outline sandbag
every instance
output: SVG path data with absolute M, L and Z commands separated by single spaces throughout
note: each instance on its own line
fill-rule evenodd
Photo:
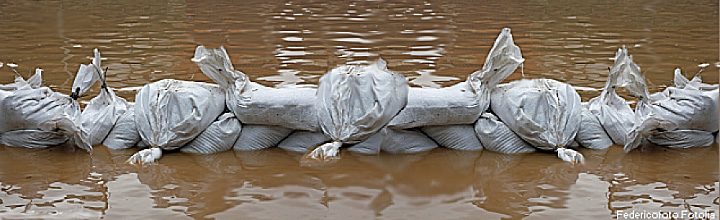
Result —
M 331 140 L 330 137 L 321 132 L 295 131 L 277 145 L 280 148 L 292 152 L 305 153 L 314 148 Z
M 180 152 L 200 154 L 211 154 L 226 151 L 232 149 L 241 132 L 242 127 L 238 119 L 231 113 L 224 113 L 206 129 L 192 141 L 180 149 Z
M 237 151 L 249 151 L 265 149 L 272 147 L 278 146 L 278 143 L 290 135 L 293 130 L 284 127 L 267 125 L 254 125 L 244 124 L 238 139 L 233 146 L 233 149 Z
M 449 125 L 429 126 L 421 127 L 421 131 L 431 138 L 441 146 L 446 147 L 451 149 L 471 151 L 481 151 L 483 147 L 475 132 L 474 125 L 466 124 L 462 125 Z
M 116 122 L 116 123 L 106 137 L 102 144 L 107 147 L 111 149 L 125 149 L 137 146 L 141 142 L 141 138 L 136 126 L 135 121 L 135 116 L 134 105 L 129 105 L 128 108 L 129 110 L 124 113 Z
M 32 148 L 45 148 L 64 144 L 68 141 L 68 137 L 64 134 L 60 132 L 53 131 L 33 130 L 16 130 L 7 132 L 0 133 L 0 144 L 7 146 L 13 147 Z
M 536 149 L 530 145 L 517 135 L 495 115 L 491 113 L 485 112 L 477 121 L 474 128 L 477 135 L 484 148 L 484 149 L 499 153 L 508 154 L 530 153 L 536 151 Z
M 580 127 L 581 117 L 581 104 L 579 95 L 572 86 L 552 79 L 534 79 L 532 80 L 519 80 L 497 86 L 491 97 L 491 107 L 493 112 L 515 133 L 534 147 L 544 150 L 556 151 L 562 159 L 566 158 L 559 153 L 574 152 L 569 149 L 564 149 L 572 143 Z M 579 153 L 572 153 L 579 156 L 567 162 L 577 163 L 584 161 Z M 560 152 L 558 148 L 564 148 Z
M 606 149 L 613 145 L 613 141 L 603 127 L 600 121 L 596 115 L 592 114 L 590 110 L 584 105 L 581 110 L 581 124 L 575 139 L 579 145 L 586 148 L 595 149 Z
M 657 132 L 647 138 L 649 142 L 657 145 L 662 146 L 673 148 L 682 148 L 703 147 L 713 145 L 715 138 L 712 132 L 696 130 L 672 130 L 674 131 L 669 131 Z
M 478 118 L 490 106 L 490 93 L 495 86 L 513 73 L 518 66 L 524 62 L 520 49 L 514 42 L 509 28 L 504 28 L 496 39 L 481 69 L 470 74 L 466 81 L 453 86 L 439 89 L 425 88 L 410 88 L 407 104 L 403 110 L 389 122 L 389 127 L 402 129 L 435 125 L 468 124 L 473 124 Z
M 153 148 L 160 148 L 164 150 L 173 150 L 184 146 L 208 128 L 225 109 L 225 98 L 224 93 L 218 86 L 213 84 L 165 79 L 144 86 L 136 96 L 136 102 L 134 107 L 136 124 L 141 138 Z M 131 164 L 158 160 L 162 154 L 152 149 L 145 149 L 132 156 L 128 161 Z
M 337 155 L 342 143 L 356 143 L 364 140 L 387 125 L 390 120 L 405 106 L 409 87 L 406 80 L 402 75 L 389 71 L 384 60 L 380 59 L 371 65 L 345 65 L 333 69 L 321 77 L 317 96 L 317 117 L 323 132 L 332 138 L 332 142 L 321 145 L 309 154 L 310 158 L 322 160 L 331 159 Z
M 421 132 L 414 129 L 404 130 L 385 128 L 367 138 L 366 140 L 350 146 L 347 150 L 351 152 L 365 154 L 376 154 L 382 151 L 395 154 L 408 154 L 429 151 L 439 146 L 436 143 Z
M 34 73 L 31 77 L 26 80 L 15 71 L 16 77 L 13 83 L 7 84 L 0 84 L 0 98 L 4 97 L 2 92 L 5 91 L 12 91 L 20 89 L 24 87 L 36 89 L 42 87 L 42 76 L 43 70 L 39 68 L 36 68 Z M 5 95 L 9 93 L 4 93 Z
M 311 88 L 270 88 L 249 81 L 248 77 L 242 72 L 235 70 L 227 53 L 223 47 L 215 49 L 209 49 L 202 46 L 198 46 L 192 59 L 198 66 L 204 74 L 220 85 L 226 96 L 227 106 L 243 124 L 256 124 L 280 126 L 297 130 L 318 131 L 318 123 L 315 106 L 317 89 Z
M 97 78 L 101 83 L 100 93 L 87 104 L 81 114 L 80 119 L 83 132 L 87 135 L 89 143 L 94 146 L 102 143 L 118 120 L 128 109 L 128 104 L 126 100 L 120 97 L 116 96 L 112 89 L 107 86 L 106 81 L 106 72 L 101 69 L 100 62 L 101 59 L 99 51 L 95 48 L 93 63 L 80 68 L 76 76 L 76 83 L 85 84 L 85 86 L 73 85 L 74 90 L 81 91 L 77 94 L 82 96 L 83 92 L 80 88 L 91 87 L 94 81 L 86 82 L 81 79 L 93 78 Z M 87 75 L 98 75 L 98 77 L 91 77 Z

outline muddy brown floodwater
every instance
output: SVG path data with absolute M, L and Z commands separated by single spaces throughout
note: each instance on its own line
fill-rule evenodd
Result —
M 675 66 L 694 73 L 701 63 L 710 63 L 703 76 L 707 82 L 718 83 L 718 0 L 683 1 L 513 1 L 491 2 L 453 1 L 299 1 L 253 0 L 227 2 L 205 1 L 128 1 L 0 1 L 0 62 L 18 64 L 20 72 L 27 76 L 34 67 L 45 68 L 45 85 L 67 94 L 78 65 L 89 61 L 93 48 L 100 48 L 107 66 L 109 83 L 122 96 L 132 101 L 137 87 L 163 78 L 209 81 L 190 60 L 196 45 L 226 46 L 236 66 L 264 85 L 316 84 L 320 75 L 337 64 L 367 62 L 381 56 L 388 61 L 390 69 L 405 74 L 414 86 L 439 87 L 455 84 L 480 67 L 500 27 L 510 27 L 525 57 L 524 78 L 554 78 L 580 87 L 599 88 L 603 85 L 615 50 L 625 44 L 647 77 L 654 92 L 670 85 Z M 345 152 L 337 163 L 319 167 L 300 167 L 301 156 L 275 149 L 253 152 L 231 152 L 202 156 L 168 152 L 158 164 L 141 168 L 123 163 L 135 150 L 111 151 L 99 145 L 92 154 L 60 148 L 40 150 L 19 149 L 0 146 L 0 218 L 145 219 L 213 218 L 230 219 L 409 219 L 586 218 L 609 219 L 622 211 L 718 211 L 718 145 L 710 147 L 682 150 L 651 148 L 626 154 L 617 146 L 605 151 L 580 150 L 588 158 L 585 165 L 571 166 L 550 154 L 502 155 L 490 152 L 467 152 L 439 149 L 422 154 L 362 156 Z M 0 70 L 0 84 L 12 81 L 13 75 L 7 67 Z M 594 89 L 579 90 L 585 102 L 600 93 Z M 519 70 L 509 80 L 523 78 Z

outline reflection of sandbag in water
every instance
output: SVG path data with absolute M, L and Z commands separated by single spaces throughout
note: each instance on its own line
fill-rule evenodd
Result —
M 487 56 L 483 68 L 469 75 L 466 81 L 449 87 L 440 89 L 420 88 L 411 88 L 408 97 L 407 105 L 388 125 L 393 128 L 410 128 L 435 125 L 468 124 L 473 124 L 484 111 L 490 106 L 490 93 L 495 86 L 514 72 L 519 65 L 524 62 L 519 47 L 515 45 L 509 28 L 504 28 L 496 39 L 493 46 Z
M 480 141 L 485 149 L 495 152 L 507 154 L 514 154 L 536 152 L 535 148 L 531 146 L 516 134 L 493 114 L 486 111 L 478 120 L 475 126 L 475 130 Z
M 261 125 L 254 125 L 244 124 L 241 131 L 239 136 L 233 147 L 234 150 L 239 151 L 248 151 L 265 149 L 277 146 L 280 142 L 291 134 L 293 130 L 279 126 Z
M 129 104 L 128 109 L 118 120 L 103 142 L 103 145 L 111 149 L 124 149 L 134 147 L 140 142 L 141 142 L 141 138 L 136 126 L 135 121 L 135 117 L 134 104 Z
M 192 141 L 180 149 L 180 152 L 202 154 L 211 154 L 226 151 L 232 149 L 241 132 L 241 124 L 232 113 L 224 113 L 206 129 L 201 133 Z
M 156 161 L 161 155 L 159 148 L 163 150 L 172 150 L 180 148 L 194 139 L 219 117 L 225 108 L 225 97 L 221 89 L 216 85 L 198 82 L 194 82 L 166 79 L 146 85 L 137 94 L 134 108 L 135 114 L 135 122 L 142 140 L 150 145 L 151 149 L 145 149 L 132 156 L 128 162 L 132 163 Z
M 92 146 L 87 142 L 87 137 L 81 128 L 80 121 L 80 115 L 81 113 L 79 105 L 75 100 L 68 96 L 54 91 L 47 87 L 41 87 L 41 81 L 42 69 L 37 69 L 35 74 L 30 82 L 25 80 L 20 75 L 16 76 L 15 82 L 12 91 L 8 91 L 2 90 L 2 99 L 0 99 L 0 112 L 4 113 L 0 120 L 0 133 L 21 130 L 37 130 L 49 132 L 60 132 L 67 136 L 69 143 L 87 151 L 92 151 Z M 25 140 L 28 145 L 39 144 L 37 138 L 46 137 L 51 138 L 48 143 L 53 143 L 58 140 L 52 135 L 43 134 L 36 132 L 21 132 L 29 139 Z M 18 138 L 21 137 L 14 137 L 12 142 L 15 144 L 20 144 L 24 141 Z
M 597 116 L 591 113 L 591 112 L 587 107 L 583 106 L 581 112 L 582 121 L 575 140 L 577 141 L 579 145 L 586 148 L 595 149 L 606 149 L 613 145 L 613 141 L 602 126 Z
M 539 149 L 556 151 L 559 157 L 565 161 L 575 163 L 582 163 L 583 159 L 582 155 L 573 150 L 567 149 L 574 140 L 580 127 L 581 117 L 581 106 L 580 97 L 573 87 L 565 83 L 549 79 L 536 79 L 532 80 L 520 80 L 500 85 L 492 92 L 491 110 L 515 133 L 530 144 Z
M 388 128 L 384 128 L 369 137 L 364 141 L 355 144 L 348 148 L 348 151 L 364 154 L 376 154 L 382 151 L 390 153 L 402 154 L 411 153 L 416 153 L 428 151 L 438 147 L 437 143 L 419 131 L 411 129 L 403 130 Z
M 402 75 L 388 71 L 385 60 L 380 59 L 372 65 L 345 65 L 333 69 L 321 77 L 318 92 L 318 96 L 316 105 L 318 112 L 317 116 L 323 133 L 331 137 L 332 142 L 321 145 L 308 154 L 309 158 L 325 160 L 336 157 L 343 143 L 355 143 L 363 141 L 384 127 L 405 105 L 407 101 L 408 87 L 406 79 Z
M 305 153 L 314 148 L 318 146 L 331 140 L 330 137 L 321 132 L 295 131 L 282 141 L 278 145 L 279 148 L 292 152 Z
M 280 126 L 292 129 L 314 131 L 318 130 L 317 112 L 315 106 L 317 89 L 311 88 L 270 88 L 250 81 L 245 74 L 235 69 L 226 51 L 223 47 L 215 49 L 209 49 L 202 46 L 198 46 L 192 59 L 198 66 L 204 74 L 220 85 L 226 96 L 227 106 L 243 124 L 255 124 Z
M 440 146 L 458 150 L 479 151 L 483 149 L 483 147 L 475 132 L 473 125 L 467 124 L 461 125 L 449 125 L 429 126 L 421 127 L 421 130 L 428 136 L 437 142 Z
M 73 90 L 80 93 L 73 93 L 79 96 L 88 90 L 83 91 L 82 88 L 88 88 L 94 84 L 98 79 L 101 83 L 100 93 L 87 104 L 81 114 L 80 119 L 83 131 L 88 136 L 88 140 L 91 145 L 97 145 L 102 143 L 118 120 L 128 109 L 128 104 L 126 100 L 120 97 L 116 96 L 112 89 L 107 86 L 106 81 L 106 72 L 102 70 L 100 62 L 100 52 L 95 48 L 93 63 L 85 66 L 81 66 L 78 72 L 73 86 Z M 84 81 L 81 79 L 89 79 L 92 81 Z M 97 77 L 89 76 L 87 75 L 97 75 Z

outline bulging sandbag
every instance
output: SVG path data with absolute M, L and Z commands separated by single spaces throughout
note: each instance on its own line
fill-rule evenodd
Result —
M 535 79 L 531 80 L 519 80 L 497 86 L 492 94 L 491 107 L 493 112 L 515 133 L 534 147 L 544 150 L 556 151 L 561 159 L 565 160 L 568 152 L 573 158 L 567 162 L 577 163 L 583 161 L 582 155 L 566 148 L 573 142 L 580 127 L 581 118 L 581 104 L 579 95 L 572 86 L 552 79 Z
M 680 148 L 703 147 L 713 145 L 715 138 L 712 132 L 697 130 L 674 130 L 672 131 L 664 131 L 655 133 L 647 138 L 649 142 L 660 146 L 664 146 L 672 148 Z
M 446 147 L 451 149 L 471 151 L 481 151 L 483 147 L 475 132 L 474 125 L 468 124 L 463 124 L 461 125 L 449 125 L 429 126 L 421 127 L 421 131 L 431 138 L 441 146 Z
M 509 28 L 504 28 L 496 39 L 481 69 L 469 75 L 466 81 L 453 86 L 439 89 L 425 88 L 411 88 L 408 97 L 407 106 L 389 123 L 389 127 L 402 129 L 426 126 L 460 124 L 473 124 L 490 105 L 490 93 L 494 87 L 514 72 L 518 66 L 524 62 L 520 49 L 514 42 Z
M 141 139 L 140 135 L 137 129 L 135 122 L 135 116 L 134 105 L 130 104 L 128 106 L 129 110 L 124 113 L 117 121 L 103 142 L 103 145 L 111 149 L 125 149 L 137 146 Z
M 249 81 L 248 77 L 242 72 L 235 70 L 227 53 L 223 47 L 215 49 L 209 49 L 202 46 L 198 46 L 192 59 L 198 66 L 204 74 L 220 85 L 226 95 L 227 106 L 243 124 L 275 125 L 297 130 L 318 131 L 318 123 L 315 106 L 317 89 L 311 88 L 270 88 Z
M 331 140 L 330 137 L 321 132 L 295 131 L 277 145 L 280 148 L 292 152 L 305 153 L 314 148 Z
M 93 63 L 81 67 L 77 73 L 75 83 L 83 84 L 85 85 L 73 85 L 79 96 L 88 90 L 83 91 L 81 88 L 87 88 L 93 85 L 95 81 L 99 80 L 101 83 L 100 93 L 87 104 L 81 114 L 80 119 L 83 132 L 87 135 L 89 143 L 94 146 L 102 143 L 118 120 L 128 109 L 128 104 L 126 100 L 120 97 L 116 96 L 112 89 L 107 86 L 106 81 L 106 72 L 101 69 L 100 62 L 101 59 L 99 51 L 95 48 Z M 96 80 L 85 81 L 81 79 L 97 79 Z M 97 77 L 91 77 L 87 75 L 97 75 Z
M 43 142 L 39 138 L 48 137 L 48 143 L 56 143 L 59 139 L 53 134 L 46 132 L 59 132 L 66 136 L 71 144 L 87 151 L 91 151 L 92 147 L 88 142 L 86 134 L 82 130 L 80 124 L 80 117 L 81 111 L 78 103 L 70 97 L 54 91 L 47 87 L 41 87 L 41 78 L 42 70 L 38 69 L 30 82 L 24 80 L 21 76 L 17 76 L 12 91 L 3 92 L 3 97 L 0 101 L 0 111 L 3 115 L 0 119 L 0 133 L 13 132 L 13 131 L 20 132 L 21 136 L 13 137 L 13 143 L 18 144 L 25 142 L 29 146 Z M 38 132 L 31 130 L 39 130 Z M 21 139 L 24 137 L 28 139 Z
M 414 129 L 401 130 L 386 127 L 372 135 L 365 140 L 349 147 L 347 150 L 351 152 L 363 154 L 377 154 L 381 151 L 396 154 L 407 154 L 425 152 L 438 147 L 438 144 L 418 130 Z
M 0 144 L 7 146 L 13 147 L 34 148 L 44 148 L 61 145 L 68 141 L 68 137 L 64 134 L 60 132 L 53 131 L 33 130 L 16 130 L 7 132 L 0 133 Z
M 474 128 L 477 135 L 484 148 L 484 149 L 499 153 L 508 154 L 530 153 L 536 151 L 536 149 L 530 145 L 517 135 L 495 115 L 491 113 L 485 112 L 478 120 Z
M 169 79 L 165 79 L 144 86 L 137 94 L 134 108 L 135 114 L 135 123 L 141 138 L 153 148 L 160 148 L 164 150 L 173 150 L 184 146 L 208 128 L 225 109 L 225 98 L 224 93 L 217 85 L 199 82 L 182 81 Z M 162 156 L 153 149 L 145 149 L 132 156 L 128 161 L 132 164 L 158 160 L 153 156 Z
M 380 59 L 371 65 L 345 65 L 333 69 L 321 77 L 317 98 L 317 117 L 323 132 L 332 138 L 332 142 L 323 144 L 308 154 L 310 158 L 322 160 L 334 159 L 343 143 L 356 143 L 364 140 L 387 125 L 394 116 L 406 105 L 409 85 L 402 75 L 389 71 L 384 60 Z
M 291 129 L 279 126 L 265 125 L 258 125 L 244 124 L 238 139 L 233 146 L 234 151 L 249 151 L 265 149 L 272 147 L 278 146 L 279 143 L 293 132 Z
M 591 113 L 591 111 L 584 105 L 581 110 L 581 118 L 582 116 L 581 124 L 575 139 L 579 145 L 586 148 L 595 149 L 606 149 L 613 145 L 613 141 L 603 127 L 600 121 L 596 115 Z
M 226 151 L 232 149 L 241 132 L 242 127 L 239 121 L 232 113 L 224 113 L 206 129 L 192 141 L 180 149 L 180 152 L 200 154 L 211 154 Z

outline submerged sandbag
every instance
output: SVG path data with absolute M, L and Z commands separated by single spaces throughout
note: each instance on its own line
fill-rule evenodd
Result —
M 520 80 L 500 85 L 492 92 L 491 110 L 515 133 L 534 147 L 544 150 L 557 151 L 562 160 L 569 158 L 560 155 L 575 152 L 570 149 L 559 151 L 569 146 L 574 140 L 580 127 L 581 119 L 581 104 L 579 95 L 572 86 L 552 79 L 535 79 L 531 80 Z M 584 161 L 581 154 L 575 153 L 569 162 L 575 163 Z
M 336 157 L 343 143 L 356 143 L 364 140 L 387 125 L 390 120 L 405 106 L 409 87 L 406 80 L 402 75 L 389 71 L 384 60 L 380 59 L 371 65 L 345 65 L 333 69 L 321 77 L 317 96 L 317 117 L 323 132 L 332 138 L 332 142 L 324 144 L 309 153 L 309 158 L 324 160 Z
M 135 121 L 135 116 L 134 105 L 129 105 L 128 110 L 121 116 L 119 118 L 105 139 L 102 144 L 107 147 L 111 149 L 125 149 L 137 146 L 140 141 L 141 143 L 141 138 L 136 126 Z
M 68 141 L 68 137 L 64 134 L 60 132 L 53 131 L 33 130 L 15 130 L 7 132 L 0 133 L 0 144 L 7 146 L 13 147 L 32 148 L 44 148 L 56 146 L 64 144 Z
M 703 147 L 713 145 L 715 138 L 712 132 L 697 130 L 674 130 L 672 131 L 664 131 L 655 133 L 648 137 L 648 141 L 652 143 L 660 146 L 664 146 L 672 148 L 680 148 Z
M 596 115 L 592 114 L 590 110 L 584 105 L 581 110 L 581 118 L 582 116 L 581 124 L 575 139 L 579 145 L 586 148 L 595 149 L 606 149 L 613 145 L 613 141 L 603 127 L 600 121 Z
M 446 147 L 451 149 L 471 151 L 481 151 L 483 147 L 475 132 L 474 125 L 465 124 L 461 125 L 449 125 L 429 126 L 421 127 L 421 131 L 431 138 L 441 146 Z
M 280 148 L 292 152 L 305 153 L 314 148 L 331 140 L 330 137 L 321 132 L 295 131 L 277 145 Z
M 232 149 L 241 132 L 242 127 L 239 121 L 232 113 L 224 113 L 206 129 L 192 141 L 180 149 L 180 152 L 200 154 L 211 154 L 226 151 Z
M 423 152 L 431 150 L 438 147 L 437 143 L 416 129 L 403 130 L 388 128 L 383 128 L 363 141 L 348 147 L 347 150 L 351 152 L 363 154 L 377 154 L 381 151 L 397 154 L 406 154 Z
M 478 120 L 474 128 L 477 135 L 484 148 L 484 149 L 499 153 L 508 154 L 531 153 L 537 150 L 519 137 L 496 116 L 494 114 L 486 112 Z
M 96 79 L 101 82 L 100 93 L 87 104 L 81 114 L 80 119 L 83 132 L 87 135 L 89 143 L 94 146 L 102 143 L 118 120 L 124 113 L 128 111 L 128 104 L 126 100 L 120 97 L 116 96 L 112 89 L 107 86 L 106 81 L 106 72 L 101 69 L 100 62 L 101 59 L 99 51 L 95 48 L 93 63 L 80 68 L 76 76 L 75 83 L 86 84 L 83 86 L 73 84 L 74 89 L 81 92 L 77 95 L 85 94 L 80 88 L 86 88 L 93 85 L 95 81 L 83 81 L 82 79 Z M 99 77 L 91 77 L 87 75 L 96 75 Z
M 135 122 L 142 140 L 149 144 L 151 148 L 160 148 L 164 150 L 173 150 L 184 146 L 208 128 L 209 125 L 215 121 L 225 108 L 225 98 L 224 93 L 217 85 L 205 83 L 165 79 L 144 86 L 137 94 L 134 108 L 135 114 Z M 143 163 L 158 160 L 153 156 L 159 156 L 163 154 L 156 154 L 157 150 L 145 149 L 132 156 L 127 162 L 132 163 Z M 145 158 L 149 156 L 154 158 Z
M 233 146 L 233 149 L 237 151 L 249 151 L 265 149 L 272 147 L 278 146 L 279 143 L 294 131 L 284 127 L 268 125 L 256 125 L 244 124 L 238 139 Z
M 515 45 L 509 28 L 504 28 L 496 39 L 493 46 L 487 56 L 483 68 L 469 75 L 466 81 L 453 86 L 439 89 L 425 88 L 410 88 L 407 104 L 403 110 L 389 122 L 389 127 L 401 129 L 436 125 L 467 124 L 473 124 L 490 105 L 490 93 L 494 87 L 514 72 L 517 67 L 524 62 L 519 47 Z
M 226 50 L 222 47 L 215 49 L 209 49 L 202 46 L 198 46 L 192 59 L 202 71 L 207 76 L 220 85 L 226 96 L 227 106 L 243 124 L 275 125 L 297 130 L 318 131 L 318 123 L 315 106 L 317 89 L 312 88 L 274 88 L 266 87 L 256 83 L 250 82 L 247 76 L 234 68 Z

